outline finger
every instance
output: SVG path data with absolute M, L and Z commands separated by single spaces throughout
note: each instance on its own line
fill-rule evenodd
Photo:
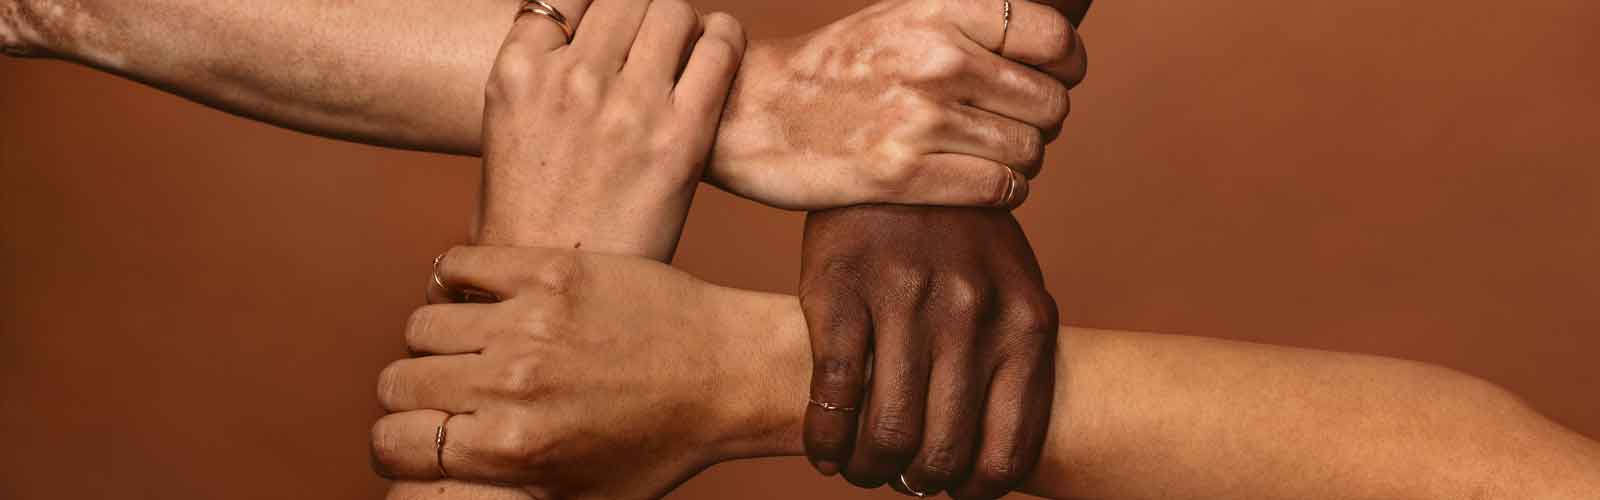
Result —
M 428 304 L 475 303 L 493 303 L 501 300 L 495 294 L 468 285 L 458 284 L 453 285 L 445 281 L 441 273 L 441 264 L 448 251 L 435 257 L 429 279 L 425 290 L 425 294 Z
M 477 355 L 450 355 L 404 359 L 393 362 L 380 373 L 377 386 L 379 402 L 387 412 L 400 412 L 424 409 L 442 410 L 457 413 L 474 411 L 476 406 L 471 395 L 472 362 L 476 360 Z
M 1039 462 L 1050 417 L 1054 371 L 1053 356 L 1030 356 L 1004 362 L 996 369 L 991 380 L 975 463 L 971 475 L 951 492 L 956 498 L 997 498 L 1018 487 Z
M 482 322 L 493 312 L 493 306 L 482 304 L 438 304 L 420 307 L 412 312 L 406 323 L 405 338 L 409 351 L 415 355 L 439 355 L 480 353 L 487 347 L 491 331 L 483 326 Z
M 695 115 L 715 120 L 720 117 L 733 82 L 736 76 L 746 48 L 746 36 L 740 23 L 730 15 L 718 12 L 707 15 L 705 21 L 705 32 L 696 43 L 683 74 L 674 91 L 674 100 Z
M 991 54 L 985 54 L 975 58 L 976 69 L 969 72 L 959 85 L 952 88 L 956 95 L 975 107 L 1028 124 L 1044 132 L 1047 142 L 1054 139 L 1071 110 L 1069 88 L 1053 77 L 1034 68 Z M 981 50 L 977 46 L 971 50 Z
M 446 478 L 488 481 L 516 474 L 485 459 L 485 454 L 478 451 L 486 448 L 491 432 L 483 419 L 473 414 L 452 414 L 435 410 L 417 410 L 386 415 L 376 422 L 371 431 L 371 448 L 373 467 L 381 476 L 392 479 L 433 480 Z M 438 433 L 442 423 L 444 427 L 443 446 L 438 445 Z
M 567 32 L 554 19 L 538 14 L 520 11 L 524 2 L 517 2 L 519 10 L 514 23 L 508 34 L 506 45 L 519 47 L 539 53 L 546 53 L 568 44 Z M 543 0 L 554 8 L 571 29 L 577 30 L 590 4 L 590 0 Z
M 873 488 L 897 479 L 918 451 L 922 440 L 929 376 L 928 335 L 910 320 L 880 314 L 873 315 L 880 320 L 875 327 L 872 374 L 868 383 L 870 387 L 853 452 L 844 472 L 846 479 L 857 486 Z
M 437 259 L 435 269 L 435 287 L 450 290 L 461 290 L 467 300 L 473 298 L 473 291 L 479 292 L 479 299 L 497 301 L 510 300 L 528 285 L 559 293 L 574 286 L 583 269 L 583 259 L 578 254 L 560 250 L 480 246 L 459 246 L 451 249 Z
M 654 0 L 650 4 L 642 25 L 624 66 L 624 72 L 637 75 L 655 81 L 674 82 L 687 57 L 691 46 L 702 32 L 701 19 L 697 11 L 684 0 Z
M 650 0 L 594 0 L 594 5 L 586 14 L 585 23 L 578 29 L 572 47 L 582 52 L 586 60 L 602 68 L 616 70 L 622 67 L 638 34 L 651 2 Z
M 857 421 L 865 388 L 868 342 L 871 331 L 871 319 L 866 305 L 854 290 L 857 274 L 840 266 L 831 266 L 822 272 L 817 284 L 828 289 L 823 293 L 802 293 L 801 302 L 809 330 L 814 363 L 807 409 L 804 419 L 803 439 L 808 459 L 820 473 L 830 476 L 838 472 L 849 457 L 855 440 Z
M 1005 21 L 1004 14 L 1006 0 L 977 0 L 965 2 L 951 2 L 958 7 L 948 12 L 949 20 L 971 39 L 991 51 L 1026 65 L 1038 67 L 1059 80 L 1070 88 L 1081 82 L 1086 64 L 1086 58 L 1072 23 L 1065 15 L 1051 6 L 1029 0 L 1010 0 L 1011 12 L 1009 27 Z
M 982 369 L 969 349 L 937 353 L 931 374 L 923 443 L 905 473 L 906 482 L 918 492 L 933 493 L 946 490 L 960 483 L 968 475 L 978 434 L 983 401 L 979 383 Z M 950 332 L 963 338 L 975 338 L 975 329 L 967 328 L 962 331 Z
M 1013 208 L 1025 201 L 1028 193 L 1028 180 L 1005 164 L 968 155 L 945 153 L 931 153 L 923 156 L 911 164 L 895 167 L 900 170 L 887 174 L 868 189 L 872 192 L 866 197 L 869 202 L 920 205 Z
M 1038 174 L 1044 156 L 1044 139 L 1040 130 L 1029 125 L 979 109 L 967 106 L 960 106 L 953 109 L 948 119 L 929 136 L 928 140 L 936 142 L 935 152 L 960 154 L 987 159 L 1003 164 L 1027 178 L 1031 179 Z

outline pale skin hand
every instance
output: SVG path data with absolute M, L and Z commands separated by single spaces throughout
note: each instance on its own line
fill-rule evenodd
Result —
M 1061 42 L 1074 36 L 1058 14 L 1038 4 L 1019 5 L 1015 25 L 1005 45 L 1007 56 L 1045 67 L 1054 77 L 992 54 L 999 46 L 998 0 L 893 0 L 802 38 L 751 45 L 705 178 L 737 194 L 786 209 L 817 209 L 868 202 L 1013 207 L 1026 196 L 1026 176 L 1036 174 L 1044 140 L 1066 118 L 1068 86 L 1081 78 L 1084 55 Z M 350 2 L 203 0 L 110 1 L 106 0 L 0 0 L 14 51 L 68 59 L 133 78 L 225 110 L 307 132 L 382 145 L 469 154 L 481 151 L 482 89 L 495 54 L 520 2 L 513 0 Z M 587 0 L 553 0 L 580 27 Z M 832 55 L 862 47 L 883 48 L 862 61 Z M 925 60 L 910 47 L 925 48 L 938 59 Z
M 1064 328 L 1057 345 L 1054 402 L 1043 459 L 1020 489 L 1048 498 L 1145 499 L 1589 499 L 1600 485 L 1600 445 L 1543 418 L 1497 386 L 1445 369 L 1407 361 L 1179 336 Z M 512 299 L 504 303 L 437 306 L 433 322 L 414 323 L 407 340 L 424 352 L 484 352 L 440 357 L 431 365 L 386 370 L 386 397 L 399 401 L 427 398 L 440 405 L 498 405 L 520 418 L 487 419 L 451 442 L 452 470 L 481 479 L 518 481 L 593 464 L 597 440 L 662 452 L 666 458 L 611 476 L 614 498 L 645 498 L 619 492 L 663 492 L 692 472 L 731 458 L 803 454 L 800 429 L 811 362 L 804 320 L 795 298 L 716 287 L 650 260 L 564 251 L 477 247 L 452 250 L 442 272 L 451 284 L 483 288 Z M 375 433 L 379 460 L 420 479 L 433 478 L 431 423 L 381 422 Z M 507 498 L 480 486 L 404 483 L 391 492 L 391 500 Z M 696 427 L 655 409 L 659 404 L 701 419 Z M 507 369 L 519 374 L 516 386 L 504 383 Z M 620 459 L 599 454 L 605 465 Z M 502 464 L 535 464 L 509 469 Z
M 488 81 L 485 118 L 485 169 L 479 241 L 503 245 L 563 247 L 670 260 L 746 44 L 742 29 L 730 15 L 711 14 L 702 28 L 699 14 L 683 0 L 659 0 L 652 2 L 601 2 L 592 11 L 569 47 L 553 22 L 527 15 L 512 29 Z

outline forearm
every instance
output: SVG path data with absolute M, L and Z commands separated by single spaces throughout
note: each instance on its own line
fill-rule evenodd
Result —
M 162 88 L 217 108 L 310 133 L 392 146 L 460 153 L 476 153 L 479 147 L 484 83 L 497 50 L 512 21 L 519 0 L 468 0 L 444 3 L 422 0 L 372 2 L 185 0 L 48 2 L 40 0 L 0 0 L 10 31 L 28 34 L 26 46 L 31 53 L 76 61 Z
M 1594 443 L 1539 416 L 1509 394 L 1485 382 L 1452 371 L 1406 361 L 1190 337 L 1064 328 L 1058 345 L 1055 408 L 1043 460 L 1023 490 L 1051 498 L 1145 499 L 1168 498 L 1373 498 L 1581 498 L 1600 487 L 1600 452 Z M 801 317 L 791 298 L 750 297 L 768 319 L 754 342 L 731 357 L 760 360 L 750 368 L 750 390 L 736 395 L 741 423 L 729 430 L 761 429 L 764 435 L 738 441 L 734 456 L 800 455 L 803 451 L 799 432 L 811 362 Z

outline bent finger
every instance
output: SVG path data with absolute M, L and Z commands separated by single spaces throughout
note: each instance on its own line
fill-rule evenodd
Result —
M 413 311 L 408 318 L 405 330 L 405 339 L 409 351 L 415 355 L 439 355 L 477 353 L 483 351 L 488 346 L 490 330 L 482 326 L 482 322 L 494 311 L 493 306 L 485 304 L 435 304 L 421 307 Z
M 970 106 L 961 106 L 954 109 L 946 124 L 933 131 L 929 140 L 937 142 L 933 146 L 934 152 L 961 154 L 990 160 L 1004 165 L 1030 179 L 1037 175 L 1042 164 L 1045 146 L 1042 131 L 1026 124 Z
M 568 44 L 569 34 L 558 19 L 565 21 L 567 27 L 575 32 L 589 7 L 591 0 L 542 0 L 554 10 L 549 15 L 532 12 L 528 9 L 544 9 L 539 4 L 527 2 L 518 2 L 518 11 L 514 23 L 507 36 L 507 45 L 521 47 L 542 52 L 549 52 Z
M 573 48 L 582 52 L 586 60 L 600 67 L 614 71 L 621 69 L 641 28 L 651 2 L 650 0 L 594 0 L 595 4 L 586 14 L 586 22 L 578 29 L 573 42 Z
M 820 473 L 831 476 L 841 469 L 850 456 L 855 439 L 862 397 L 865 391 L 866 367 L 868 356 L 868 339 L 871 333 L 871 319 L 866 305 L 850 286 L 854 276 L 830 270 L 825 272 L 828 281 L 820 286 L 832 287 L 824 298 L 817 298 L 815 294 L 802 293 L 801 303 L 811 336 L 813 365 L 809 398 L 804 419 L 803 441 L 808 459 Z
M 875 326 L 872 372 L 868 394 L 856 444 L 845 472 L 846 479 L 857 486 L 873 488 L 897 479 L 917 452 L 922 440 L 929 377 L 928 333 L 916 327 L 916 321 L 909 318 L 886 318 L 882 315 L 874 315 L 882 320 Z
M 1028 195 L 1028 180 L 1009 166 L 995 161 L 968 155 L 947 153 L 931 153 L 923 156 L 903 171 L 895 174 L 889 182 L 878 184 L 879 190 L 869 201 L 880 203 L 974 207 L 986 207 L 1010 209 L 1020 205 Z
M 398 360 L 385 367 L 380 373 L 377 386 L 379 402 L 386 411 L 397 412 L 430 409 L 461 413 L 476 410 L 470 391 L 472 373 L 471 366 L 477 355 L 455 355 L 451 356 L 431 356 Z

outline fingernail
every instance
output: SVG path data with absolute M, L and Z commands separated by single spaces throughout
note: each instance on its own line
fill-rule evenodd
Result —
M 839 470 L 839 467 L 837 463 L 829 461 L 822 461 L 815 464 L 818 471 L 825 476 L 833 476 L 837 474 Z

